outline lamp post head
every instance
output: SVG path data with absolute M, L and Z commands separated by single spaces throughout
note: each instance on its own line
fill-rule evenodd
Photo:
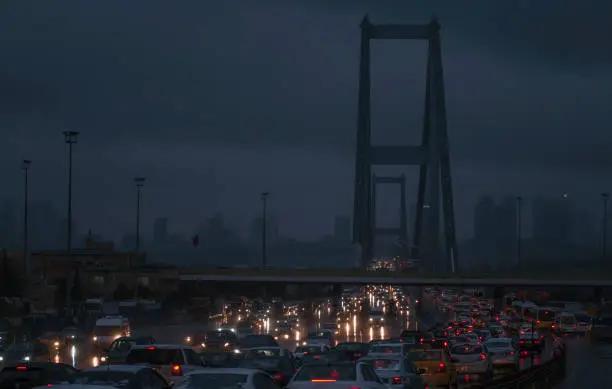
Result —
M 261 199 L 264 200 L 268 197 L 270 193 L 268 192 L 262 192 L 261 195 Z
M 610 195 L 611 194 L 607 193 L 603 192 L 605 193 L 601 193 L 601 197 L 604 199 L 609 199 Z
M 22 169 L 24 170 L 28 170 L 32 162 L 31 160 L 24 159 L 22 162 Z
M 65 143 L 69 144 L 73 144 L 77 143 L 79 132 L 73 131 L 63 131 L 64 136 L 65 140 Z
M 142 188 L 146 179 L 145 177 L 135 177 L 134 180 L 135 183 L 137 188 Z

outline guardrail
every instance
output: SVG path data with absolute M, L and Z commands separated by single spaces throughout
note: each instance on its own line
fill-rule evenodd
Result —
M 566 359 L 565 354 L 558 353 L 550 360 L 540 365 L 534 366 L 519 373 L 503 377 L 490 382 L 486 387 L 488 389 L 550 389 L 563 380 L 565 376 L 566 368 Z

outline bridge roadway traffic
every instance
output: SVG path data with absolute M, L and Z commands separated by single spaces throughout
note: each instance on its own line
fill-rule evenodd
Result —
M 229 269 L 183 269 L 178 276 L 181 281 L 256 282 L 279 283 L 292 283 L 296 284 L 305 283 L 358 285 L 376 284 L 380 285 L 447 286 L 458 286 L 462 287 L 479 286 L 483 287 L 492 286 L 512 286 L 517 287 L 530 286 L 553 287 L 612 287 L 612 275 L 608 272 L 567 275 L 569 274 L 539 273 L 537 278 L 530 274 L 508 274 L 504 277 L 499 277 L 499 273 L 493 274 L 484 273 L 480 274 L 461 273 L 449 274 L 428 274 L 415 272 L 402 272 L 368 271 L 357 269 L 248 269 L 233 268 Z

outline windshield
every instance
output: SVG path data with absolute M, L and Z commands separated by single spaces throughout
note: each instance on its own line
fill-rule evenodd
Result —
M 115 371 L 111 370 L 105 371 L 91 371 L 78 373 L 75 377 L 74 384 L 89 385 L 93 385 L 110 386 L 118 388 L 126 388 L 130 387 L 131 380 L 134 378 L 135 374 L 131 372 Z
M 315 346 L 300 346 L 295 349 L 295 353 L 317 353 L 321 352 L 321 347 Z
M 117 326 L 96 326 L 93 331 L 94 334 L 98 336 L 111 336 L 115 335 L 119 332 L 121 331 L 121 327 Z
M 382 358 L 380 359 L 367 359 L 363 361 L 367 363 L 376 369 L 386 369 L 399 370 L 401 366 L 401 363 L 399 359 L 394 359 Z
M 234 373 L 199 373 L 197 374 L 192 374 L 187 377 L 186 381 L 181 382 L 181 387 L 191 389 L 212 388 L 219 389 L 242 388 L 247 381 L 247 375 Z
M 436 350 L 420 350 L 418 351 L 413 351 L 408 354 L 408 359 L 415 362 L 420 361 L 438 361 L 442 360 L 442 356 L 440 351 Z
M 247 354 L 247 358 L 260 357 L 279 357 L 281 354 L 281 349 L 257 349 L 253 350 L 250 350 Z
M 575 316 L 577 321 L 581 323 L 586 323 L 590 322 L 591 318 L 588 315 L 584 314 L 576 314 Z
M 322 380 L 345 381 L 356 381 L 357 376 L 355 365 L 340 365 L 336 366 L 332 365 L 316 366 L 310 366 L 306 365 L 300 369 L 294 378 L 294 381 L 313 381 Z
M 550 310 L 540 310 L 538 320 L 545 321 L 550 321 L 554 320 L 555 316 L 555 312 Z
M 492 348 L 510 348 L 510 344 L 508 342 L 492 341 L 493 342 L 488 342 L 486 343 L 487 347 Z
M 460 355 L 479 354 L 483 352 L 483 351 L 481 346 L 469 345 L 464 345 L 460 346 L 452 347 L 451 354 Z
M 170 365 L 176 363 L 182 363 L 182 360 L 180 350 L 176 349 L 132 349 L 128 355 L 126 360 L 127 364 L 135 364 L 144 363 L 156 365 Z
M 338 350 L 347 351 L 361 351 L 364 349 L 364 345 L 360 343 L 343 343 L 336 346 L 337 351 Z
M 562 316 L 561 319 L 562 324 L 570 324 L 570 325 L 575 323 L 575 317 L 573 316 Z
M 402 346 L 391 346 L 375 345 L 377 346 L 372 346 L 370 349 L 370 353 L 401 353 L 402 349 Z

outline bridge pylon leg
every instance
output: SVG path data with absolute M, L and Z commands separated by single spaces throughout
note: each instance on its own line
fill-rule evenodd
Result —
M 453 272 L 457 269 L 458 255 L 455 231 L 454 208 L 447 129 L 446 111 L 439 23 L 435 18 L 427 25 L 373 25 L 366 15 L 361 24 L 361 40 L 357 135 L 355 162 L 353 224 L 353 240 L 361 247 L 361 265 L 365 268 L 373 258 L 376 232 L 374 212 L 372 166 L 420 166 L 420 171 L 413 242 L 413 255 L 424 260 L 425 265 L 434 270 Z M 396 39 L 425 40 L 429 43 L 427 63 L 425 109 L 422 140 L 419 146 L 372 146 L 371 141 L 371 106 L 370 43 L 371 39 Z M 440 240 L 442 230 L 445 238 L 444 243 Z M 403 221 L 401 230 L 407 229 Z

